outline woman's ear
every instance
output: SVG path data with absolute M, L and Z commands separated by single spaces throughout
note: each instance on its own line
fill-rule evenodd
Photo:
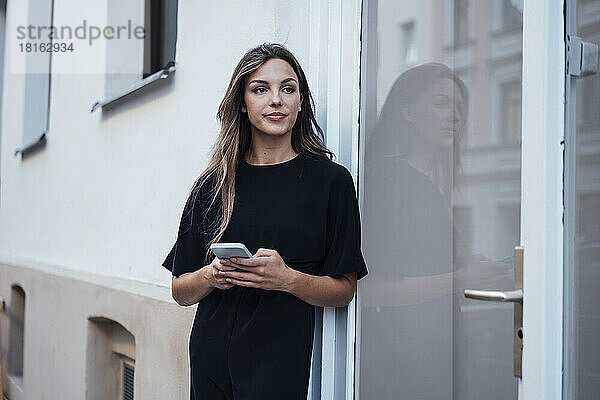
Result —
M 300 101 L 298 111 L 299 112 L 301 111 L 303 99 L 302 95 L 300 93 Z
M 247 111 L 247 109 L 245 104 L 243 101 L 241 109 L 242 113 L 246 113 Z

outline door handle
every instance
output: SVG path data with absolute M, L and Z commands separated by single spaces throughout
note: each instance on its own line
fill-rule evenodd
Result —
M 487 301 L 498 302 L 507 302 L 522 303 L 523 299 L 523 290 L 521 289 L 506 291 L 483 290 L 466 289 L 464 292 L 464 296 L 471 299 Z
M 514 248 L 514 289 L 506 291 L 469 289 L 464 290 L 464 297 L 476 300 L 499 302 L 509 302 L 514 303 L 513 314 L 513 333 L 514 337 L 513 346 L 513 372 L 515 377 L 522 378 L 522 361 L 523 339 L 523 299 L 524 295 L 523 290 L 523 270 L 524 248 L 519 246 Z

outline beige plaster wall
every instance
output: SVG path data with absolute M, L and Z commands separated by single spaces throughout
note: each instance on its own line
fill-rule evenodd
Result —
M 10 304 L 11 285 L 19 284 L 25 292 L 24 351 L 23 384 L 22 390 L 6 375 L 7 367 L 9 317 L 5 314 L 0 314 L 0 327 L 3 361 L 2 367 L 4 390 L 10 400 L 81 400 L 85 398 L 86 347 L 89 327 L 88 317 L 105 317 L 118 322 L 134 335 L 136 348 L 135 361 L 135 397 L 139 399 L 189 399 L 189 373 L 188 340 L 196 306 L 184 308 L 176 304 L 172 299 L 168 288 L 121 280 L 119 284 L 102 277 L 81 273 L 77 275 L 67 273 L 63 270 L 49 268 L 41 269 L 29 267 L 0 264 L 0 295 Z

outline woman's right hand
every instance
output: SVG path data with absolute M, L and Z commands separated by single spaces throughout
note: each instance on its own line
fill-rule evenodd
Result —
M 215 257 L 211 263 L 205 267 L 207 269 L 206 276 L 208 280 L 210 285 L 215 288 L 224 290 L 229 289 L 235 285 L 226 281 L 226 277 L 220 274 L 221 271 L 231 271 L 237 268 L 221 264 L 219 259 Z

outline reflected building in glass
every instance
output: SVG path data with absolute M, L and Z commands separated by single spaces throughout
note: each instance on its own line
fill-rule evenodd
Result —
M 363 125 L 362 203 L 363 249 L 371 274 L 359 283 L 359 305 L 357 391 L 360 399 L 517 399 L 517 386 L 512 367 L 512 305 L 474 302 L 463 297 L 464 288 L 492 288 L 509 289 L 513 287 L 512 255 L 520 234 L 520 178 L 522 7 L 518 1 L 503 0 L 403 1 L 367 1 L 364 47 L 361 121 Z
M 565 346 L 566 350 L 565 359 L 567 374 L 567 398 L 587 399 L 600 393 L 600 334 L 600 312 L 598 307 L 600 300 L 600 208 L 600 75 L 596 73 L 588 76 L 576 78 L 571 87 L 573 91 L 569 93 L 571 106 L 569 121 L 566 130 L 575 134 L 566 136 L 571 142 L 574 151 L 567 156 L 568 185 L 565 189 L 569 196 L 568 201 L 572 212 L 568 210 L 566 244 L 568 262 L 565 283 L 569 289 L 565 293 L 566 335 Z M 578 1 L 574 24 L 577 34 L 582 40 L 600 45 L 600 0 L 595 0 Z

